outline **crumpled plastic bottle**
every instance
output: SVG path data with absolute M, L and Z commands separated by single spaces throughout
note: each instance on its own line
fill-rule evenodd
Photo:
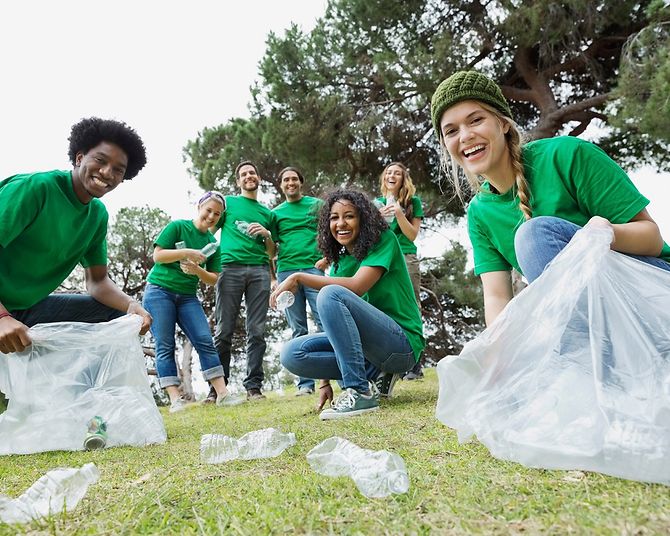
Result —
M 201 459 L 204 463 L 218 464 L 237 459 L 247 460 L 252 459 L 270 458 L 278 456 L 287 448 L 296 444 L 295 433 L 285 433 L 273 428 L 268 428 L 250 432 L 237 439 L 228 436 L 217 434 L 206 434 L 202 436 L 200 445 Z
M 276 303 L 276 309 L 279 311 L 283 311 L 289 307 L 292 306 L 295 300 L 295 296 L 292 292 L 287 290 L 282 292 L 277 296 Z
M 313 448 L 307 455 L 307 459 L 314 472 L 328 476 L 347 476 L 351 477 L 362 494 L 370 498 L 378 498 L 385 497 L 393 493 L 399 494 L 408 492 L 409 486 L 409 479 L 403 459 L 398 455 L 385 450 L 375 451 L 364 449 L 345 439 L 338 437 L 332 437 L 325 440 Z
M 87 492 L 89 485 L 98 481 L 100 475 L 94 463 L 89 463 L 79 468 L 59 468 L 49 471 L 39 479 L 19 497 L 14 499 L 0 494 L 0 520 L 6 523 L 24 523 L 53 514 L 60 514 L 63 510 L 72 511 Z

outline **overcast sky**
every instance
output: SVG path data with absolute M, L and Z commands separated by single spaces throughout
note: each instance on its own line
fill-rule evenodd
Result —
M 0 94 L 0 179 L 16 173 L 71 167 L 67 159 L 67 139 L 71 125 L 83 117 L 94 115 L 126 121 L 141 134 L 148 149 L 149 164 L 134 180 L 125 183 L 103 198 L 112 216 L 121 207 L 147 204 L 164 209 L 173 218 L 190 218 L 200 189 L 188 176 L 181 148 L 204 127 L 219 125 L 234 117 L 248 116 L 249 88 L 257 78 L 258 64 L 265 50 L 265 41 L 270 30 L 281 34 L 293 21 L 308 31 L 325 11 L 326 0 L 269 0 L 161 2 L 150 0 L 116 0 L 112 2 L 20 0 L 0 3 L 0 64 L 3 84 Z M 641 191 L 653 200 L 649 210 L 660 223 L 666 240 L 670 240 L 670 211 L 668 179 L 648 170 L 633 176 Z M 424 253 L 435 254 L 428 242 L 444 243 L 444 238 L 434 235 L 424 236 Z

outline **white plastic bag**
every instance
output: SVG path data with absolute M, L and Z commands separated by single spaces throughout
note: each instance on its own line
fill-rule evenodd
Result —
M 138 445 L 166 442 L 166 434 L 161 417 L 153 398 L 146 372 L 144 359 L 138 335 L 142 319 L 136 315 L 127 315 L 107 323 L 58 323 L 37 325 L 28 330 L 33 344 L 24 352 L 0 355 L 0 390 L 6 393 L 9 400 L 7 411 L 0 415 L 0 454 L 22 454 L 56 450 L 82 450 L 89 420 L 98 414 L 105 421 L 107 428 L 107 446 Z
M 577 233 L 570 243 L 533 284 L 517 296 L 486 331 L 466 345 L 459 357 L 442 359 L 438 366 L 440 388 L 436 414 L 439 420 L 457 431 L 460 442 L 474 435 L 498 458 L 516 461 L 531 467 L 590 470 L 635 480 L 670 484 L 670 273 L 610 250 L 611 230 L 587 227 Z

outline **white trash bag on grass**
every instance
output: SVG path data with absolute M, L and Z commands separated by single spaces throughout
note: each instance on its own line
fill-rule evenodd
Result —
M 109 322 L 94 324 L 73 322 L 36 325 L 28 330 L 33 344 L 23 352 L 0 355 L 0 391 L 5 392 L 9 401 L 7 409 L 0 417 L 0 454 L 22 454 L 58 450 L 83 450 L 89 422 L 94 416 L 100 416 L 107 425 L 107 446 L 133 445 L 138 446 L 167 441 L 162 419 L 154 401 L 147 376 L 143 354 L 138 336 L 142 318 L 136 315 L 127 315 Z
M 670 484 L 670 273 L 610 250 L 611 230 L 587 226 L 578 232 L 570 243 L 534 283 L 512 300 L 490 328 L 465 346 L 459 357 L 445 358 L 438 364 L 439 392 L 436 414 L 440 421 L 457 431 L 461 443 L 474 435 L 498 458 L 515 461 L 530 467 L 591 470 L 629 479 Z

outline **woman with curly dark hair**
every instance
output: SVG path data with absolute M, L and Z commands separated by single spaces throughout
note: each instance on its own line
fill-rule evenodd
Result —
M 273 307 L 278 295 L 285 291 L 295 292 L 300 284 L 319 290 L 317 305 L 324 332 L 300 336 L 286 343 L 281 350 L 281 363 L 296 375 L 321 379 L 319 409 L 333 396 L 330 380 L 341 380 L 344 391 L 330 407 L 319 414 L 322 420 L 345 418 L 378 409 L 377 388 L 370 385 L 369 380 L 386 379 L 384 389 L 390 396 L 394 380 L 413 367 L 425 346 L 420 315 L 403 255 L 397 240 L 379 212 L 361 192 L 338 189 L 327 196 L 319 217 L 318 238 L 319 247 L 332 268 L 330 277 L 301 273 L 294 273 L 275 289 L 270 299 Z

